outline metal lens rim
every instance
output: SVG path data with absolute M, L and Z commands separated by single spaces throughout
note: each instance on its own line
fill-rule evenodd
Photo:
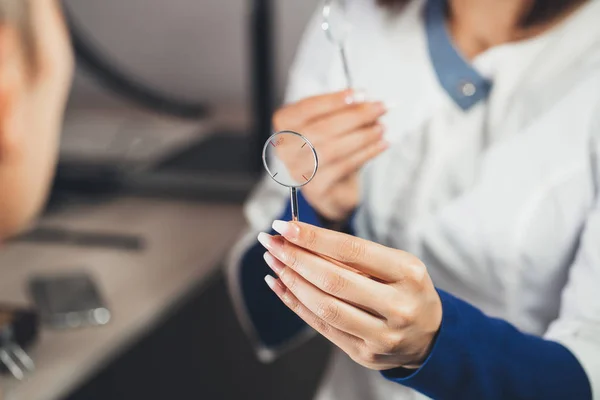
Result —
M 301 134 L 297 132 L 288 130 L 284 130 L 275 133 L 270 136 L 265 143 L 263 147 L 262 156 L 263 164 L 267 172 L 272 179 L 279 184 L 285 187 L 292 188 L 299 188 L 309 183 L 314 177 L 318 169 L 318 157 L 315 149 L 311 142 L 307 138 Z M 313 171 L 309 179 L 305 182 L 301 184 L 297 185 L 286 185 L 278 181 L 273 175 L 268 166 L 267 157 L 267 150 L 268 146 L 272 139 L 282 134 L 292 134 L 297 136 L 307 143 L 313 155 L 314 162 L 314 166 Z

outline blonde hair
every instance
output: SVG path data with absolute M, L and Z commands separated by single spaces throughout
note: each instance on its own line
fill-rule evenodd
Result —
M 16 27 L 22 40 L 24 54 L 28 66 L 33 68 L 36 62 L 33 29 L 30 10 L 30 0 L 0 0 L 0 25 L 12 25 Z

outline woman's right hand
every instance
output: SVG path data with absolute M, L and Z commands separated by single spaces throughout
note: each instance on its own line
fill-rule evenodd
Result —
M 275 131 L 290 130 L 300 133 L 309 139 L 316 149 L 319 160 L 319 169 L 313 180 L 301 190 L 306 199 L 322 217 L 337 224 L 343 224 L 360 202 L 359 171 L 364 164 L 381 153 L 389 146 L 383 138 L 383 127 L 377 120 L 387 112 L 382 102 L 362 102 L 352 90 L 311 97 L 283 107 L 276 112 L 273 119 Z

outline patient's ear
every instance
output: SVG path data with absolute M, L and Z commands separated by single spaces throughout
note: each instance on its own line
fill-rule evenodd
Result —
M 9 26 L 4 26 L 0 25 L 0 163 L 15 146 L 18 138 L 19 132 L 18 126 L 20 117 L 18 114 L 19 104 L 22 100 L 25 81 L 24 77 L 26 76 L 27 72 L 22 51 L 20 37 L 16 29 Z

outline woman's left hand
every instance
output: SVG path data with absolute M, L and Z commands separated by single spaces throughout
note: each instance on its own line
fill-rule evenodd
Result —
M 339 347 L 358 363 L 370 369 L 381 370 L 399 367 L 416 368 L 420 366 L 429 353 L 441 323 L 442 313 L 441 301 L 423 263 L 416 257 L 408 253 L 344 234 L 315 227 L 304 223 L 276 221 L 272 227 L 283 236 L 273 236 L 263 233 L 259 234 L 259 241 L 266 247 L 265 260 L 280 279 L 266 276 L 267 283 L 286 305 L 308 324 Z

